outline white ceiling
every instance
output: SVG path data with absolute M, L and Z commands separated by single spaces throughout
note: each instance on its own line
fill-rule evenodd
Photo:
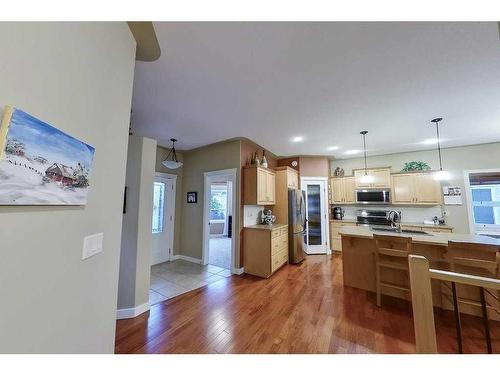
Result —
M 432 117 L 444 117 L 441 130 L 444 147 L 500 141 L 500 43 L 497 23 L 173 23 L 159 22 L 154 24 L 163 54 L 157 62 L 137 62 L 135 80 L 132 123 L 134 133 L 155 138 L 163 145 L 169 146 L 169 137 L 179 138 L 178 149 L 189 149 L 234 137 L 247 137 L 278 155 L 327 155 L 337 158 L 352 157 L 344 151 L 362 148 L 361 130 L 368 130 L 367 146 L 371 155 L 433 148 L 420 142 L 435 137 L 435 129 L 429 124 Z M 294 143 L 290 140 L 297 136 L 305 137 L 302 142 Z M 337 151 L 326 150 L 330 146 L 339 146 Z

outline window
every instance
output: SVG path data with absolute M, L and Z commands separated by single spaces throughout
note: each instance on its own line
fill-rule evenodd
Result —
M 474 225 L 476 231 L 483 232 L 500 230 L 500 172 L 485 172 L 483 173 L 470 173 L 469 175 L 472 218 Z
M 212 184 L 211 187 L 210 217 L 210 221 L 217 220 L 226 220 L 227 198 L 227 184 L 221 185 Z
M 162 233 L 164 228 L 164 224 L 163 220 L 164 216 L 164 206 L 165 188 L 165 184 L 160 182 L 154 182 L 153 201 L 152 233 L 155 234 Z

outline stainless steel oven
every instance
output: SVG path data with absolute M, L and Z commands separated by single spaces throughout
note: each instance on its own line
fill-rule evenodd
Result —
M 391 193 L 390 189 L 357 189 L 356 192 L 356 203 L 363 204 L 378 204 L 376 205 L 385 204 L 391 204 Z

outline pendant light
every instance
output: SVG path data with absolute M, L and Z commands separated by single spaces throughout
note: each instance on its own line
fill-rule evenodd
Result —
M 368 174 L 367 167 L 367 160 L 366 141 L 366 134 L 369 132 L 365 130 L 360 132 L 363 138 L 363 142 L 364 160 L 364 173 L 365 174 L 360 177 L 360 182 L 363 183 L 372 183 L 374 180 L 373 176 Z
M 443 118 L 436 118 L 431 120 L 432 123 L 436 125 L 436 132 L 437 146 L 439 161 L 439 171 L 437 171 L 434 175 L 434 179 L 440 181 L 445 180 L 449 180 L 450 176 L 448 172 L 444 170 L 443 171 L 442 162 L 441 151 L 440 142 L 439 125 Z
M 175 148 L 175 142 L 178 140 L 173 138 L 169 140 L 172 142 L 172 147 L 167 157 L 162 163 L 166 168 L 171 169 L 176 169 L 182 166 L 183 164 L 184 163 L 178 161 Z M 171 157 L 171 160 L 169 160 L 169 157 Z

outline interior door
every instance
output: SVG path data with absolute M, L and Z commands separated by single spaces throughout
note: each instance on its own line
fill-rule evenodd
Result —
M 157 177 L 154 182 L 153 193 L 152 233 L 151 264 L 152 265 L 168 261 L 170 260 L 173 252 L 173 231 L 174 219 L 173 215 L 174 189 L 174 180 L 172 179 Z
M 305 252 L 308 254 L 325 254 L 327 251 L 326 220 L 326 181 L 320 180 L 303 180 L 302 184 L 302 188 L 305 192 L 306 200 L 306 216 L 307 222 L 306 229 L 306 233 L 304 237 L 305 247 Z

